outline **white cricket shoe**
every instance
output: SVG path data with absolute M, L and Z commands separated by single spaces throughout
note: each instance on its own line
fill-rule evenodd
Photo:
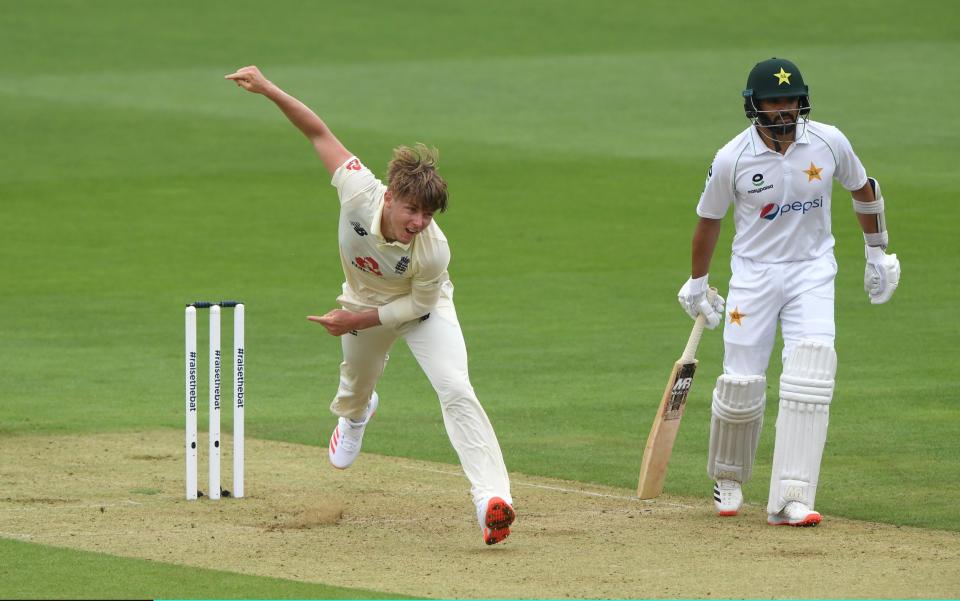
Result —
M 372 418 L 378 406 L 378 394 L 374 392 L 368 404 L 364 420 L 356 421 L 342 417 L 339 418 L 338 423 L 330 438 L 329 445 L 329 461 L 336 469 L 346 469 L 355 461 L 360 452 L 364 431 L 366 426 Z
M 768 515 L 768 524 L 773 525 L 785 525 L 801 527 L 808 527 L 815 526 L 821 522 L 821 514 L 811 509 L 803 503 L 796 501 L 790 501 L 786 505 L 779 513 Z
M 714 500 L 716 510 L 719 516 L 728 517 L 737 515 L 743 503 L 743 496 L 740 482 L 729 479 L 721 479 L 716 481 L 714 488 Z

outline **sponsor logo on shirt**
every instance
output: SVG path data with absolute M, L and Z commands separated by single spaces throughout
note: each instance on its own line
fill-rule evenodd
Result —
M 354 230 L 358 235 L 362 237 L 368 235 L 368 233 L 362 226 L 359 221 L 350 221 L 351 225 L 352 225 Z
M 762 192 L 773 188 L 774 186 L 772 184 L 768 185 L 764 185 L 764 179 L 762 173 L 757 173 L 752 177 L 752 181 L 754 188 L 747 191 L 748 194 L 753 194 Z
M 365 272 L 381 277 L 383 276 L 377 261 L 371 257 L 355 257 L 352 262 L 353 266 Z
M 812 210 L 818 209 L 823 206 L 823 195 L 808 201 L 797 201 L 782 204 L 772 203 L 767 204 L 762 207 L 760 213 L 760 217 L 769 221 L 775 220 L 778 216 L 784 216 L 790 214 L 799 214 L 803 215 Z
M 354 158 L 348 162 L 345 168 L 349 170 L 359 171 L 363 169 L 362 165 L 358 159 Z
M 410 263 L 410 257 L 404 255 L 397 263 L 395 267 L 395 272 L 398 274 L 403 274 L 407 270 Z

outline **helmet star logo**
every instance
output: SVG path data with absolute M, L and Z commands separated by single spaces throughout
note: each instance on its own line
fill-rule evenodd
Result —
M 789 85 L 790 83 L 790 77 L 793 73 L 785 72 L 781 66 L 779 73 L 775 73 L 772 75 L 778 79 L 778 86 L 785 83 Z
M 811 161 L 809 169 L 802 171 L 808 175 L 808 182 L 813 181 L 814 179 L 822 181 L 821 175 L 820 174 L 823 168 L 819 168 Z
M 742 326 L 742 319 L 747 316 L 747 314 L 741 313 L 738 306 L 734 310 L 729 313 L 730 324 L 736 324 Z

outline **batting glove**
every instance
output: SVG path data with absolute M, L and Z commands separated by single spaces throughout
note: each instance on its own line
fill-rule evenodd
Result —
M 896 254 L 886 254 L 880 246 L 865 246 L 866 264 L 864 278 L 864 288 L 867 293 L 872 304 L 883 304 L 890 299 L 898 286 L 901 272 L 900 265 Z
M 678 293 L 678 301 L 686 312 L 695 320 L 702 314 L 705 319 L 706 328 L 715 329 L 722 319 L 725 301 L 719 294 L 713 295 L 712 299 L 708 297 L 709 284 L 708 283 L 708 274 L 698 278 L 689 278 Z

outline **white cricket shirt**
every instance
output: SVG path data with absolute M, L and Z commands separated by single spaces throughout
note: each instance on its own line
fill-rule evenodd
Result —
M 450 253 L 445 236 L 434 220 L 408 244 L 386 241 L 381 232 L 381 219 L 387 187 L 356 157 L 351 157 L 334 172 L 331 183 L 337 189 L 341 205 L 338 233 L 340 257 L 346 280 L 343 285 L 343 294 L 337 299 L 343 306 L 355 311 L 377 308 L 382 325 L 394 326 L 423 317 L 434 308 L 439 298 L 442 284 L 449 279 L 447 271 Z
M 813 259 L 831 251 L 834 245 L 830 216 L 832 179 L 836 178 L 844 188 L 851 191 L 863 187 L 867 181 L 865 169 L 845 136 L 836 127 L 808 120 L 804 129 L 802 122 L 796 128 L 803 135 L 782 155 L 767 148 L 753 124 L 719 150 L 711 166 L 697 209 L 697 215 L 718 220 L 724 217 L 730 204 L 734 203 L 735 236 L 733 242 L 733 255 L 763 262 L 781 262 Z

